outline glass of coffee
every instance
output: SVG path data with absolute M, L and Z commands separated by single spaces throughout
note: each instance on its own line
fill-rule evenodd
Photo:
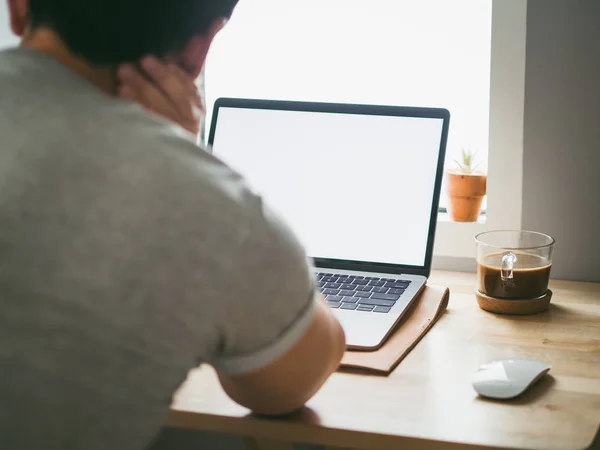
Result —
M 476 236 L 477 253 L 478 290 L 489 297 L 508 300 L 529 299 L 534 299 L 544 296 L 548 291 L 552 260 L 552 255 L 555 242 L 553 238 L 545 234 L 526 231 L 491 231 Z

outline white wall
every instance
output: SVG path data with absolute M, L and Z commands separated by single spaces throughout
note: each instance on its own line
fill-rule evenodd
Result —
M 523 227 L 552 234 L 557 240 L 552 278 L 600 282 L 600 0 L 561 1 L 529 0 L 524 137 Z

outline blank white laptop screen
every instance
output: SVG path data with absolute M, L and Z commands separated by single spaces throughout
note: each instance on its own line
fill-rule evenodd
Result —
M 425 264 L 428 237 L 443 128 L 443 119 L 402 117 L 222 107 L 218 113 L 213 145 L 213 153 L 243 175 L 255 191 L 262 195 L 266 203 L 286 220 L 305 246 L 309 257 L 418 266 Z

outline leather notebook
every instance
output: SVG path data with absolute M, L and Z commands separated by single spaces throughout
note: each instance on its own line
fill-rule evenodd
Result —
M 422 293 L 381 348 L 374 351 L 347 351 L 343 357 L 340 369 L 354 369 L 382 375 L 389 375 L 410 352 L 444 314 L 449 304 L 450 290 L 438 287 L 426 286 Z

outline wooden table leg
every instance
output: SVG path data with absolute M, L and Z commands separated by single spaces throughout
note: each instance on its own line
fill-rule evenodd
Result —
M 264 439 L 260 439 L 246 438 L 245 442 L 247 450 L 294 450 L 293 444 L 283 442 Z

